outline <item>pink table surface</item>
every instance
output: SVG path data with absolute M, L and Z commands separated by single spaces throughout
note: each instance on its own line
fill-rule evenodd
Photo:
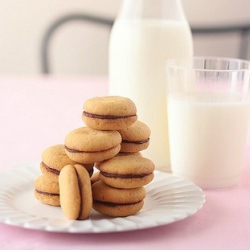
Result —
M 223 249 L 229 249 L 250 250 L 250 145 L 249 143 L 247 159 L 240 184 L 233 188 L 221 190 L 205 191 L 207 201 L 203 208 L 194 215 L 181 221 L 155 228 L 129 232 L 98 234 L 78 234 L 52 233 L 41 231 L 35 231 L 7 225 L 0 223 L 0 249 L 26 249 L 104 249 L 166 249 L 170 250 Z M 16 78 L 0 77 L 0 173 L 14 166 L 22 166 L 27 163 L 40 161 L 41 153 L 45 147 L 63 142 L 65 136 L 70 130 L 83 125 L 81 118 L 82 104 L 89 97 L 107 94 L 108 88 L 106 79 L 96 77 L 82 78 L 69 78 L 65 79 L 44 77 L 40 78 Z

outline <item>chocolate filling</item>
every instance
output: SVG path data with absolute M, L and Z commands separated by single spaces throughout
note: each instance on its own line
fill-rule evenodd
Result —
M 36 189 L 36 192 L 40 194 L 51 196 L 59 196 L 59 194 L 52 193 L 46 192 L 41 191 Z
M 55 173 L 53 174 L 59 175 L 60 173 L 60 171 L 52 168 L 47 165 L 43 162 L 42 161 L 43 166 L 50 172 Z
M 89 113 L 85 111 L 83 111 L 83 115 L 90 118 L 103 119 L 121 119 L 135 117 L 136 115 L 137 114 L 124 116 L 106 115 L 100 115 Z
M 80 205 L 78 217 L 77 219 L 80 219 L 82 212 L 83 206 L 82 201 L 83 197 L 81 196 L 83 196 L 82 191 L 82 182 L 78 173 L 76 169 L 75 168 L 75 172 L 77 177 L 78 185 L 80 196 Z
M 147 139 L 139 141 L 134 141 L 122 140 L 122 143 L 128 143 L 139 144 L 143 144 L 149 142 L 150 138 L 147 138 Z
M 74 149 L 68 148 L 66 145 L 64 146 L 67 151 L 71 153 L 95 153 L 104 152 L 112 149 L 116 147 L 117 147 L 117 145 L 111 148 L 103 150 L 95 151 L 82 151 Z
M 60 171 L 52 168 L 47 165 L 43 162 L 42 161 L 43 166 L 50 172 L 55 173 L 53 174 L 59 175 L 60 173 Z M 94 170 L 92 169 L 94 168 L 91 169 L 88 171 L 91 177 L 91 175 L 92 175 Z M 77 164 L 82 166 L 83 167 L 85 166 L 78 163 Z
M 101 172 L 102 175 L 109 178 L 142 178 L 147 176 L 150 174 L 116 174 L 104 172 Z
M 125 206 L 134 205 L 141 202 L 142 201 L 127 203 L 118 203 L 108 202 L 96 200 L 94 200 L 95 203 L 99 203 L 104 205 L 107 206 L 113 207 L 118 206 Z

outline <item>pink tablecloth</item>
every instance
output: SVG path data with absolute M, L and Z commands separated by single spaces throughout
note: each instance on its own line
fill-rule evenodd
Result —
M 28 250 L 45 249 L 147 249 L 189 250 L 208 249 L 229 249 L 246 250 L 250 249 L 250 152 L 247 157 L 245 166 L 240 184 L 236 187 L 223 190 L 205 191 L 207 201 L 203 209 L 194 215 L 182 221 L 155 228 L 129 232 L 100 234 L 74 234 L 52 233 L 41 231 L 35 231 L 7 225 L 0 223 L 0 249 L 23 249 Z M 0 173 L 14 166 L 21 166 L 27 163 L 39 163 L 41 152 L 46 147 L 58 143 L 62 143 L 67 132 L 82 125 L 81 116 L 83 101 L 90 97 L 107 94 L 107 80 L 102 78 L 65 79 L 49 78 L 30 79 L 0 78 Z

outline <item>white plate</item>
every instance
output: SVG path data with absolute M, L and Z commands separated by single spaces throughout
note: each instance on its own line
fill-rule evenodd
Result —
M 0 179 L 0 222 L 11 225 L 32 229 L 42 230 L 54 232 L 81 233 L 94 233 L 115 232 L 150 228 L 171 223 L 177 221 L 181 220 L 196 213 L 203 205 L 205 201 L 205 196 L 201 189 L 190 182 L 178 177 L 159 171 L 155 171 L 155 178 L 150 184 L 146 186 L 147 194 L 143 209 L 136 215 L 130 216 L 123 218 L 112 218 L 106 217 L 94 211 L 92 211 L 89 219 L 82 221 L 72 221 L 65 218 L 60 208 L 45 205 L 36 200 L 33 194 L 33 181 L 41 174 L 38 168 L 30 165 L 25 167 L 15 168 L 1 174 Z

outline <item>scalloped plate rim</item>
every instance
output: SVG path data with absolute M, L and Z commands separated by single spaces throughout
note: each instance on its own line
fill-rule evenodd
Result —
M 121 232 L 152 228 L 169 224 L 182 220 L 198 212 L 203 206 L 205 202 L 205 195 L 201 189 L 190 181 L 168 173 L 156 170 L 154 180 L 146 186 L 147 194 L 145 200 L 145 204 L 142 210 L 139 214 L 122 218 L 111 218 L 103 216 L 94 211 L 91 212 L 90 219 L 85 221 L 70 221 L 63 216 L 53 219 L 43 216 L 29 214 L 25 207 L 21 210 L 14 206 L 22 207 L 19 201 L 14 201 L 14 195 L 18 196 L 18 191 L 26 192 L 23 198 L 32 203 L 35 208 L 44 208 L 48 213 L 56 209 L 61 211 L 61 209 L 45 205 L 36 200 L 33 195 L 33 185 L 30 185 L 29 190 L 23 189 L 30 184 L 40 175 L 39 169 L 34 167 L 34 165 L 28 165 L 24 167 L 12 168 L 2 173 L 0 177 L 0 222 L 8 225 L 20 227 L 31 230 L 40 230 L 49 232 L 80 233 L 100 233 Z M 158 212 L 171 213 L 166 216 L 158 215 Z M 8 177 L 16 178 L 15 181 L 8 182 Z M 174 192 L 177 198 L 171 198 Z M 170 191 L 169 196 L 163 194 Z M 185 189 L 186 187 L 190 187 L 186 193 Z M 60 226 L 55 226 L 56 221 Z M 170 184 L 165 186 L 165 182 Z

